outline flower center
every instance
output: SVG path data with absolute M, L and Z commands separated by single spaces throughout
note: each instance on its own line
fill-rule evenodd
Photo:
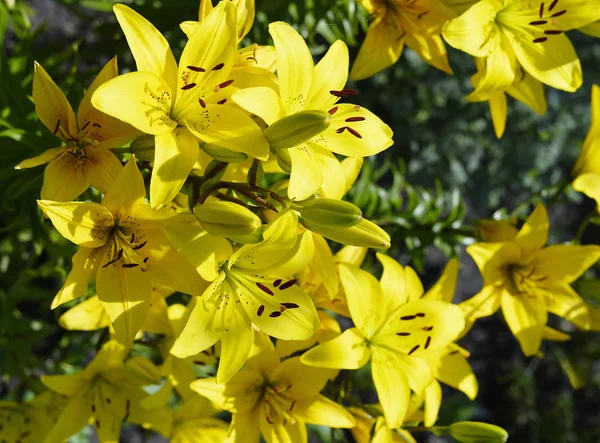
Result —
M 134 268 L 140 266 L 143 273 L 147 270 L 148 256 L 144 256 L 143 251 L 148 242 L 145 238 L 145 234 L 138 229 L 139 225 L 134 217 L 128 216 L 124 216 L 123 218 L 117 217 L 108 241 L 109 249 L 107 256 L 108 260 L 102 267 L 107 267 L 113 265 L 121 266 L 123 268 Z
M 264 396 L 266 420 L 269 424 L 276 424 L 285 426 L 288 422 L 293 424 L 296 421 L 292 414 L 296 401 L 287 397 L 284 393 L 289 390 L 292 386 L 291 384 L 285 384 L 283 385 L 266 385 Z

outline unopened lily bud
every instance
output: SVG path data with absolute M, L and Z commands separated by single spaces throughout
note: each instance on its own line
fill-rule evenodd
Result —
M 288 148 L 281 148 L 276 151 L 276 158 L 278 166 L 286 173 L 289 174 L 291 173 L 291 157 Z
M 508 437 L 508 433 L 502 428 L 495 425 L 485 423 L 465 421 L 452 424 L 449 427 L 449 433 L 453 438 L 462 443 L 503 443 L 507 441 Z
M 260 227 L 251 233 L 247 235 L 239 236 L 229 236 L 228 238 L 233 241 L 244 244 L 254 244 L 259 243 L 264 240 L 263 233 L 267 226 L 266 224 Z
M 365 219 L 353 226 L 344 228 L 336 227 L 327 227 L 312 223 L 306 220 L 302 220 L 302 224 L 308 229 L 329 239 L 345 245 L 359 246 L 380 249 L 388 249 L 391 245 L 391 241 L 390 237 L 385 231 L 375 224 Z
M 360 209 L 351 203 L 334 199 L 324 198 L 316 198 L 302 204 L 302 208 L 300 212 L 302 219 L 308 221 L 309 223 L 316 224 L 326 227 L 350 227 L 355 225 L 362 220 L 362 213 Z
M 228 237 L 231 236 L 245 236 L 250 234 L 260 227 L 262 223 L 259 217 L 247 208 L 236 203 L 224 201 L 210 201 L 195 207 L 193 211 L 196 216 L 205 230 L 212 235 Z
M 309 140 L 322 132 L 330 126 L 331 117 L 329 113 L 322 111 L 303 111 L 283 118 L 277 121 L 266 129 L 263 134 L 268 141 L 272 152 L 277 152 L 279 149 L 297 146 Z
M 199 146 L 207 153 L 207 154 L 216 160 L 223 162 L 232 163 L 238 163 L 247 160 L 247 155 L 243 153 L 239 152 L 232 151 L 228 149 L 212 144 L 208 143 L 204 143 Z

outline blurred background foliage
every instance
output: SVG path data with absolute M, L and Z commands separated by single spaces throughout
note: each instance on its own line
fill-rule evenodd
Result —
M 406 48 L 399 63 L 370 79 L 349 85 L 361 91 L 356 102 L 369 108 L 393 128 L 395 145 L 383 155 L 369 159 L 348 198 L 362 208 L 366 216 L 384 226 L 392 234 L 392 255 L 419 270 L 428 286 L 436 279 L 449 256 L 459 256 L 462 266 L 456 300 L 467 298 L 479 291 L 481 280 L 472 260 L 464 253 L 464 246 L 473 241 L 476 219 L 512 215 L 523 218 L 537 201 L 551 201 L 551 242 L 571 241 L 578 233 L 581 221 L 595 208 L 592 202 L 570 191 L 557 195 L 568 177 L 590 123 L 590 85 L 600 82 L 600 42 L 577 32 L 569 34 L 583 63 L 585 84 L 577 93 L 569 94 L 547 88 L 548 112 L 542 118 L 520 104 L 509 100 L 507 131 L 501 141 L 495 138 L 487 104 L 465 102 L 475 68 L 471 57 L 448 48 L 453 77 L 427 66 L 417 55 Z M 0 5 L 0 221 L 0 399 L 22 400 L 43 389 L 39 380 L 40 374 L 69 372 L 87 363 L 105 337 L 99 332 L 65 332 L 57 324 L 64 307 L 50 312 L 49 304 L 69 270 L 74 247 L 56 232 L 36 208 L 44 167 L 15 171 L 14 164 L 56 146 L 57 141 L 36 118 L 30 94 L 34 60 L 40 62 L 65 92 L 72 104 L 77 104 L 99 69 L 114 55 L 118 55 L 121 73 L 134 69 L 133 61 L 111 10 L 112 0 L 1 0 Z M 600 427 L 596 415 L 600 399 L 600 343 L 596 334 L 575 331 L 567 324 L 550 323 L 574 334 L 571 342 L 544 344 L 544 358 L 525 359 L 501 318 L 480 320 L 462 343 L 472 352 L 471 362 L 479 378 L 480 394 L 474 403 L 458 392 L 445 391 L 439 425 L 467 419 L 489 421 L 508 429 L 513 442 L 600 442 Z M 364 37 L 369 17 L 355 0 L 257 0 L 257 17 L 246 42 L 269 44 L 268 22 L 283 20 L 295 25 L 307 39 L 317 60 L 338 37 L 349 43 L 352 59 Z M 197 19 L 197 0 L 138 0 L 128 3 L 166 35 L 177 58 L 186 42 L 178 22 Z M 364 401 L 375 401 L 365 382 L 370 376 L 359 371 L 353 388 Z M 600 290 L 595 281 L 584 281 L 577 286 L 584 296 L 600 301 Z M 600 237 L 597 226 L 589 225 L 581 237 L 584 244 Z M 125 441 L 149 441 L 139 433 L 131 433 Z M 573 392 L 568 379 L 587 385 Z M 336 440 L 350 439 L 349 433 L 336 432 Z M 438 437 L 422 435 L 422 441 L 441 441 Z M 143 342 L 134 352 L 148 353 Z M 314 437 L 331 438 L 315 429 Z M 99 198 L 89 190 L 84 198 Z M 366 264 L 377 272 L 372 260 Z

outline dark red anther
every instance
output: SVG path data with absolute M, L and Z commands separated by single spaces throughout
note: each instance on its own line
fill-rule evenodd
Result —
M 133 250 L 138 250 L 143 248 L 147 243 L 147 241 L 144 241 L 144 242 L 136 246 L 132 247 Z
M 548 21 L 546 20 L 540 20 L 536 21 L 533 21 L 528 24 L 530 25 L 543 25 L 548 23 Z
M 102 126 L 100 124 L 94 123 L 93 122 L 92 127 L 101 128 Z
M 567 10 L 563 10 L 561 11 L 560 11 L 551 15 L 551 18 L 553 18 L 561 16 L 565 14 L 566 14 Z
M 282 279 L 278 279 L 274 281 L 273 284 L 274 287 L 278 287 L 282 282 Z
M 53 134 L 56 134 L 58 131 L 60 124 L 60 119 L 58 119 L 57 123 L 53 132 Z
M 419 313 L 415 314 L 417 316 L 415 317 L 419 317 L 421 318 L 425 317 L 425 314 L 423 313 Z
M 431 336 L 428 336 L 425 343 L 424 348 L 425 349 L 427 349 L 429 346 L 431 342 Z
M 263 314 L 265 307 L 266 306 L 263 305 L 259 306 L 259 307 L 257 311 L 257 316 L 259 317 Z
M 149 258 L 150 257 L 147 257 L 143 259 L 143 263 L 146 264 L 148 262 Z
M 280 290 L 284 290 L 289 288 L 296 284 L 298 280 L 296 279 L 292 279 L 282 284 L 279 288 Z
M 226 81 L 218 85 L 219 88 L 224 88 L 230 85 L 235 81 L 233 80 L 230 80 Z
M 273 296 L 274 294 L 268 287 L 261 283 L 257 282 L 256 285 L 261 290 L 269 295 Z
M 345 122 L 357 122 L 364 121 L 365 119 L 365 117 L 350 117 L 346 119 L 345 118 Z
M 195 72 L 206 72 L 205 68 L 199 67 L 188 65 L 187 68 L 188 69 Z
M 181 87 L 181 90 L 187 90 L 191 89 L 196 86 L 196 83 L 190 83 Z
M 433 326 L 429 326 L 421 328 L 423 329 L 423 330 L 428 332 L 432 330 L 433 328 Z
M 396 335 L 401 336 L 408 336 L 412 335 L 408 332 L 399 332 L 397 333 L 396 334 Z
M 346 128 L 348 131 L 350 133 L 357 138 L 362 139 L 362 135 L 359 132 L 352 128 L 347 126 Z
M 408 355 L 410 355 L 416 351 L 420 346 L 421 345 L 417 345 L 411 349 L 408 353 Z
M 299 306 L 298 304 L 294 303 L 284 302 L 286 303 L 280 303 L 282 306 L 288 309 L 292 309 L 300 307 Z
M 279 311 L 274 311 L 269 314 L 269 317 L 274 318 L 276 318 L 282 315 L 283 314 Z
M 88 120 L 85 124 L 85 125 L 79 130 L 84 131 L 91 122 L 91 121 Z
M 336 131 L 337 134 L 343 133 L 346 129 L 346 127 L 340 127 L 342 128 L 338 128 Z
M 140 265 L 137 263 L 124 263 L 123 265 L 122 263 L 122 268 L 134 268 Z
M 227 99 L 224 99 L 217 102 L 219 105 L 222 105 L 226 103 L 227 101 Z
M 548 38 L 546 37 L 539 37 L 541 38 L 537 38 L 532 41 L 535 43 L 542 43 L 548 40 Z
M 549 35 L 557 35 L 562 34 L 562 31 L 558 30 L 548 30 L 544 31 L 544 34 Z
M 408 316 L 404 316 L 400 317 L 400 320 L 406 321 L 415 319 L 417 317 L 414 315 L 406 315 Z
M 345 95 L 350 96 L 354 96 L 358 95 L 358 91 L 353 89 L 343 89 L 342 91 Z
M 550 5 L 548 11 L 551 12 L 557 4 L 558 2 L 558 0 L 554 0 Z
M 347 96 L 347 94 L 342 90 L 343 91 L 330 90 L 329 93 L 334 96 L 336 97 L 340 97 L 341 98 Z
M 224 67 L 224 63 L 220 63 L 218 64 L 214 67 L 212 69 L 213 71 L 217 71 L 222 69 Z
M 335 107 L 331 108 L 328 112 L 330 115 L 334 115 L 337 112 L 338 108 L 336 105 Z
M 540 5 L 539 16 L 541 18 L 543 17 L 544 11 L 544 4 L 543 1 Z
M 199 100 L 199 104 L 204 108 L 206 108 L 206 106 L 207 106 L 205 101 L 204 100 L 200 98 Z

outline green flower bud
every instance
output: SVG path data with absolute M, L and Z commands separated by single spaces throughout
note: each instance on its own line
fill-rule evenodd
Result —
M 448 427 L 448 432 L 453 438 L 462 443 L 503 443 L 507 441 L 508 437 L 508 433 L 503 429 L 495 425 L 479 422 L 474 422 L 466 421 L 452 424 Z
M 302 144 L 327 129 L 330 125 L 331 117 L 329 113 L 322 111 L 302 111 L 283 118 L 277 121 L 263 132 L 264 137 L 268 140 L 272 153 L 282 148 L 290 148 Z
M 228 237 L 233 236 L 245 236 L 250 234 L 262 226 L 262 221 L 258 216 L 248 209 L 236 203 L 224 201 L 210 201 L 195 207 L 193 211 L 196 216 L 205 230 L 212 235 Z
M 360 209 L 351 203 L 334 199 L 322 198 L 315 198 L 302 204 L 302 208 L 300 212 L 302 218 L 310 223 L 326 227 L 350 227 L 355 225 L 362 220 L 362 213 Z
M 329 239 L 345 245 L 359 246 L 380 249 L 388 249 L 391 245 L 391 240 L 388 234 L 378 226 L 364 218 L 358 223 L 353 226 L 344 228 L 336 227 L 328 227 L 312 223 L 304 219 L 302 223 L 305 227 L 313 232 L 320 234 Z
M 291 157 L 287 148 L 281 148 L 276 151 L 276 160 L 278 165 L 285 173 L 290 174 L 291 172 Z
M 130 145 L 130 150 L 135 154 L 137 159 L 144 161 L 154 161 L 155 136 L 147 134 L 143 135 L 139 136 L 132 141 Z
M 244 161 L 248 158 L 246 154 L 239 152 L 232 151 L 228 149 L 212 144 L 207 143 L 202 143 L 200 146 L 207 154 L 216 160 L 223 162 L 232 163 L 238 163 Z

